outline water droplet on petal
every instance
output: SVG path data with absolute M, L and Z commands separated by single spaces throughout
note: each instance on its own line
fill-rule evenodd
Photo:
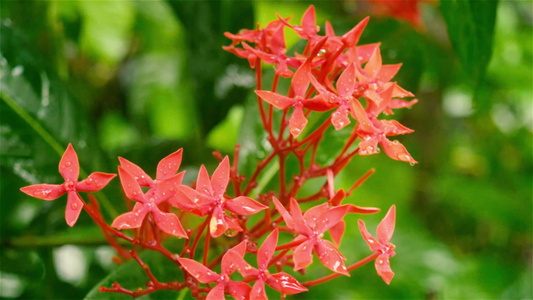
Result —
M 74 211 L 75 210 L 78 208 L 78 204 L 75 202 L 74 201 L 71 205 L 71 207 Z

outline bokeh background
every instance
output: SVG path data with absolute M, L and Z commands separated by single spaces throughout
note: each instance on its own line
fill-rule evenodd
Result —
M 253 113 L 254 74 L 245 62 L 220 49 L 231 42 L 222 35 L 274 20 L 276 14 L 294 17 L 291 24 L 297 24 L 310 2 L 278 1 L 1 1 L 0 6 L 0 197 L 0 298 L 34 299 L 83 298 L 92 290 L 88 297 L 107 299 L 112 295 L 95 294 L 93 287 L 115 278 L 143 285 L 146 280 L 132 265 L 117 266 L 111 262 L 112 250 L 84 212 L 73 230 L 64 223 L 64 200 L 47 202 L 28 197 L 19 191 L 20 186 L 44 182 L 62 182 L 56 166 L 67 144 L 73 142 L 85 174 L 95 171 L 116 172 L 117 156 L 126 157 L 152 174 L 159 159 L 183 146 L 185 167 L 190 171 L 189 180 L 202 162 L 211 170 L 217 163 L 210 153 L 216 149 L 231 155 L 235 143 L 240 142 L 246 155 L 264 155 L 266 150 Z M 396 79 L 401 86 L 415 93 L 420 102 L 411 109 L 400 112 L 397 118 L 417 132 L 400 139 L 419 163 L 415 166 L 389 159 L 385 154 L 355 158 L 337 180 L 337 185 L 347 187 L 372 167 L 377 172 L 348 199 L 353 203 L 385 208 L 397 204 L 397 226 L 392 242 L 397 245 L 397 255 L 390 260 L 396 275 L 389 287 L 376 275 L 372 263 L 352 272 L 351 278 L 338 278 L 291 299 L 356 299 L 360 298 L 495 299 L 532 299 L 532 259 L 533 5 L 531 1 L 447 1 L 423 3 L 419 7 L 423 25 L 416 27 L 395 15 L 374 16 L 373 1 L 316 1 L 317 23 L 322 26 L 329 19 L 338 33 L 343 34 L 368 14 L 372 16 L 359 44 L 380 42 L 384 63 L 404 63 Z M 347 216 L 348 228 L 341 249 L 351 263 L 371 253 L 359 235 L 354 216 Z M 124 211 L 117 179 L 99 197 L 108 216 Z M 329 272 L 317 264 L 302 279 L 318 278 Z M 187 298 L 187 294 L 157 293 L 144 298 Z M 363 218 L 374 229 L 385 212 Z M 293 45 L 297 38 L 287 30 L 288 39 Z

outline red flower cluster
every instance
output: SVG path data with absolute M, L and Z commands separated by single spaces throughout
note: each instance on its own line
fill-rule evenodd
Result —
M 242 31 L 238 34 L 225 33 L 234 42 L 225 49 L 247 60 L 257 72 L 257 94 L 261 120 L 273 151 L 263 159 L 248 179 L 238 172 L 239 145 L 235 150 L 232 166 L 229 157 L 216 152 L 219 164 L 210 176 L 204 164 L 199 167 L 196 181 L 189 185 L 181 183 L 185 172 L 179 172 L 182 159 L 182 148 L 164 158 L 157 165 L 155 180 L 137 165 L 123 158 L 119 158 L 118 174 L 125 197 L 135 202 L 131 210 L 116 217 L 110 226 L 106 224 L 93 195 L 88 206 L 77 192 L 94 192 L 104 187 L 115 175 L 95 172 L 78 183 L 78 157 L 70 144 L 59 164 L 59 171 L 65 180 L 63 185 L 42 184 L 25 187 L 20 190 L 31 196 L 51 201 L 68 192 L 66 222 L 73 227 L 83 207 L 103 230 L 110 243 L 123 259 L 135 259 L 150 279 L 145 289 L 129 290 L 114 282 L 111 288 L 101 287 L 101 291 L 127 294 L 136 297 L 160 290 L 178 290 L 189 288 L 194 298 L 223 299 L 227 294 L 239 299 L 266 299 L 265 284 L 283 295 L 304 292 L 309 287 L 341 275 L 351 276 L 349 272 L 375 259 L 377 273 L 389 284 L 394 274 L 391 270 L 388 259 L 394 255 L 394 245 L 390 243 L 395 223 L 395 205 L 391 208 L 377 228 L 377 240 L 369 234 L 363 221 L 359 221 L 360 231 L 374 254 L 347 266 L 344 262 L 350 259 L 338 250 L 346 227 L 344 219 L 349 213 L 366 214 L 376 213 L 380 209 L 341 203 L 374 171 L 368 172 L 348 190 L 335 189 L 334 178 L 356 154 L 367 155 L 379 152 L 379 143 L 388 156 L 396 160 L 417 163 L 398 141 L 390 141 L 388 137 L 413 132 L 396 121 L 383 119 L 382 114 L 393 114 L 393 110 L 413 105 L 417 100 L 406 101 L 401 98 L 414 96 L 391 81 L 401 65 L 382 65 L 379 44 L 357 45 L 368 18 L 343 35 L 337 36 L 328 22 L 325 36 L 320 36 L 315 21 L 315 11 L 312 5 L 304 15 L 300 25 L 290 25 L 287 19 L 280 18 L 262 29 Z M 184 281 L 160 282 L 137 253 L 141 248 L 160 252 L 183 273 Z M 338 154 L 327 164 L 316 161 L 318 149 L 329 146 L 322 143 L 326 129 L 331 126 L 336 130 L 351 130 L 351 134 Z M 285 271 L 304 272 L 313 261 L 313 253 L 333 274 L 313 281 L 301 282 Z M 308 43 L 302 53 L 288 56 L 283 32 L 286 27 L 293 30 Z M 279 167 L 275 189 L 254 191 L 269 165 Z M 270 90 L 261 89 L 261 63 L 274 64 L 275 76 Z M 321 178 L 324 183 L 310 196 L 302 197 L 299 192 L 304 184 L 311 178 Z M 166 248 L 162 242 L 167 238 L 184 238 L 181 253 Z M 308 128 L 308 118 L 313 114 L 330 113 L 319 127 Z M 292 178 L 287 178 L 286 161 L 292 155 L 298 162 L 298 170 Z M 277 92 L 277 84 L 281 77 L 291 81 L 288 95 Z M 287 235 L 291 242 L 278 245 L 279 235 Z M 116 239 L 122 239 L 132 244 L 132 249 L 128 251 Z M 195 254 L 203 237 L 202 257 Z M 280 117 L 274 118 L 274 108 L 281 110 Z M 353 120 L 357 123 L 352 128 L 347 127 Z M 247 256 L 256 256 L 252 264 Z M 318 202 L 314 206 L 303 203 Z M 281 122 L 274 126 L 275 119 Z

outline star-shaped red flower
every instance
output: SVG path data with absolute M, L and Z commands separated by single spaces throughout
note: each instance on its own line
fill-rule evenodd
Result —
M 179 237 L 188 238 L 181 224 L 179 219 L 175 214 L 162 212 L 158 205 L 171 198 L 174 194 L 178 185 L 180 186 L 184 171 L 171 177 L 160 180 L 153 181 L 152 187 L 144 194 L 138 179 L 146 179 L 146 177 L 137 179 L 123 167 L 119 165 L 118 169 L 121 182 L 126 197 L 137 202 L 131 212 L 124 213 L 116 218 L 113 222 L 111 226 L 120 229 L 124 229 L 139 228 L 149 213 L 151 214 L 156 225 L 165 233 Z
M 297 280 L 287 273 L 283 272 L 272 274 L 268 271 L 268 266 L 273 256 L 278 240 L 278 227 L 270 234 L 269 234 L 257 252 L 257 259 L 258 269 L 251 267 L 242 257 L 234 256 L 232 261 L 236 266 L 238 271 L 244 276 L 253 276 L 258 278 L 253 286 L 249 296 L 250 300 L 258 300 L 267 299 L 264 287 L 265 283 L 274 289 L 284 294 L 295 294 L 308 290 L 303 286 Z
M 381 276 L 386 283 L 389 284 L 394 275 L 390 267 L 389 258 L 395 255 L 394 248 L 395 250 L 395 245 L 389 242 L 393 234 L 395 225 L 395 205 L 393 205 L 379 224 L 376 231 L 377 240 L 371 236 L 366 228 L 365 224 L 362 220 L 358 220 L 359 228 L 366 242 L 369 246 L 371 250 L 379 254 L 375 261 L 375 267 L 379 276 Z
M 206 296 L 206 300 L 213 300 L 224 299 L 225 291 L 236 299 L 242 300 L 247 299 L 250 292 L 250 286 L 243 282 L 235 282 L 230 279 L 231 274 L 236 270 L 237 266 L 234 260 L 240 258 L 242 259 L 246 251 L 246 241 L 242 241 L 241 243 L 227 251 L 222 258 L 220 275 L 212 271 L 202 264 L 192 259 L 184 258 L 180 258 L 178 259 L 180 263 L 185 269 L 189 273 L 200 282 L 205 283 L 217 283 Z
M 20 189 L 23 192 L 33 197 L 45 200 L 53 200 L 58 198 L 68 192 L 68 199 L 65 214 L 65 218 L 68 225 L 72 227 L 76 222 L 83 207 L 83 202 L 77 192 L 95 192 L 100 190 L 108 184 L 110 180 L 114 178 L 117 174 L 112 174 L 97 172 L 93 172 L 84 180 L 78 182 L 79 172 L 79 166 L 78 157 L 73 147 L 69 144 L 62 157 L 59 164 L 59 172 L 66 181 L 62 184 L 39 184 L 27 186 Z
M 291 213 L 289 213 L 277 199 L 273 196 L 273 201 L 276 208 L 280 213 L 288 227 L 300 234 L 294 241 L 304 241 L 294 249 L 293 257 L 295 270 L 299 270 L 305 268 L 311 264 L 313 260 L 312 254 L 314 250 L 320 260 L 326 267 L 335 272 L 348 276 L 350 276 L 343 261 L 346 259 L 332 243 L 323 239 L 324 233 L 342 221 L 343 217 L 349 212 L 349 206 L 338 206 L 333 208 L 329 208 L 329 204 L 325 203 L 311 208 L 303 215 L 297 201 L 291 197 L 290 207 Z
M 268 207 L 246 196 L 240 196 L 228 199 L 224 196 L 230 177 L 230 169 L 229 158 L 226 156 L 216 169 L 210 178 L 203 164 L 200 168 L 196 184 L 196 190 L 184 185 L 180 186 L 176 195 L 172 201 L 173 205 L 182 209 L 193 213 L 202 216 L 209 214 L 211 219 L 209 225 L 209 230 L 212 237 L 217 237 L 221 235 L 229 229 L 237 231 L 243 231 L 237 221 L 226 215 L 225 210 L 229 211 L 239 215 L 252 215 Z

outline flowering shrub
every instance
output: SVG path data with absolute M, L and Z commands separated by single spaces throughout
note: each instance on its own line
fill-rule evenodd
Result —
M 233 161 L 217 152 L 213 153 L 220 163 L 211 175 L 204 166 L 200 166 L 196 181 L 190 185 L 182 184 L 184 171 L 179 172 L 183 153 L 182 148 L 159 161 L 154 179 L 134 163 L 119 157 L 118 175 L 125 197 L 135 202 L 131 211 L 120 214 L 109 226 L 103 216 L 96 197 L 89 193 L 87 202 L 79 194 L 101 190 L 116 175 L 96 172 L 78 182 L 79 169 L 78 158 L 72 146 L 68 146 L 59 164 L 59 171 L 65 180 L 64 185 L 40 184 L 20 188 L 25 194 L 45 200 L 53 200 L 67 193 L 68 199 L 65 215 L 68 226 L 74 226 L 83 208 L 101 229 L 118 254 L 117 261 L 134 258 L 149 278 L 145 288 L 130 290 L 116 283 L 109 287 L 100 287 L 101 292 L 121 293 L 136 297 L 160 290 L 180 290 L 188 288 L 195 298 L 222 299 L 226 294 L 241 299 L 266 299 L 265 284 L 284 295 L 305 292 L 308 287 L 325 282 L 341 275 L 350 276 L 351 271 L 374 260 L 377 273 L 388 284 L 394 275 L 389 265 L 395 246 L 390 242 L 395 226 L 395 205 L 391 207 L 377 228 L 377 240 L 371 236 L 363 221 L 359 220 L 360 232 L 373 253 L 359 261 L 346 265 L 347 258 L 338 250 L 346 226 L 344 218 L 347 214 L 376 214 L 380 209 L 341 203 L 374 171 L 369 171 L 347 191 L 335 188 L 334 179 L 354 156 L 377 154 L 381 147 L 390 158 L 412 164 L 416 162 L 401 143 L 388 137 L 413 132 L 395 120 L 383 119 L 383 115 L 393 115 L 393 110 L 414 105 L 418 100 L 402 100 L 414 96 L 392 80 L 402 64 L 382 65 L 379 44 L 357 45 L 369 18 L 362 21 L 342 36 L 337 36 L 328 21 L 325 26 L 325 36 L 321 36 L 315 21 L 315 11 L 313 5 L 305 12 L 300 25 L 291 25 L 288 19 L 280 17 L 263 28 L 225 34 L 233 42 L 224 49 L 246 59 L 256 72 L 258 114 L 273 149 L 257 166 L 250 179 L 239 173 L 239 145 L 235 147 Z M 144 248 L 161 253 L 183 273 L 183 280 L 160 282 L 138 254 Z M 336 130 L 351 130 L 349 137 L 329 164 L 320 164 L 316 158 L 317 149 L 330 146 L 324 143 L 324 136 L 331 125 Z M 269 164 L 279 164 L 278 190 L 263 191 L 255 200 L 250 197 Z M 332 275 L 301 283 L 297 278 L 313 261 L 313 252 L 324 266 L 332 271 Z M 284 31 L 287 27 L 293 30 L 306 44 L 302 52 L 287 57 Z M 303 197 L 298 194 L 306 182 L 313 178 L 325 178 L 325 183 L 309 196 Z M 275 73 L 270 87 L 263 87 L 262 72 L 263 64 L 274 65 Z M 187 240 L 181 252 L 175 253 L 167 249 L 165 241 L 176 238 Z M 289 156 L 297 159 L 299 168 L 297 173 L 289 177 L 286 166 Z M 281 80 L 291 80 L 288 93 L 279 92 L 278 85 Z M 279 236 L 293 237 L 290 242 L 278 244 Z M 311 117 L 322 121 L 319 125 L 311 126 L 308 121 Z M 222 236 L 226 236 L 226 243 L 216 243 Z M 303 203 L 316 204 L 302 210 Z M 118 240 L 131 243 L 131 250 Z M 332 241 L 324 237 L 328 231 Z

